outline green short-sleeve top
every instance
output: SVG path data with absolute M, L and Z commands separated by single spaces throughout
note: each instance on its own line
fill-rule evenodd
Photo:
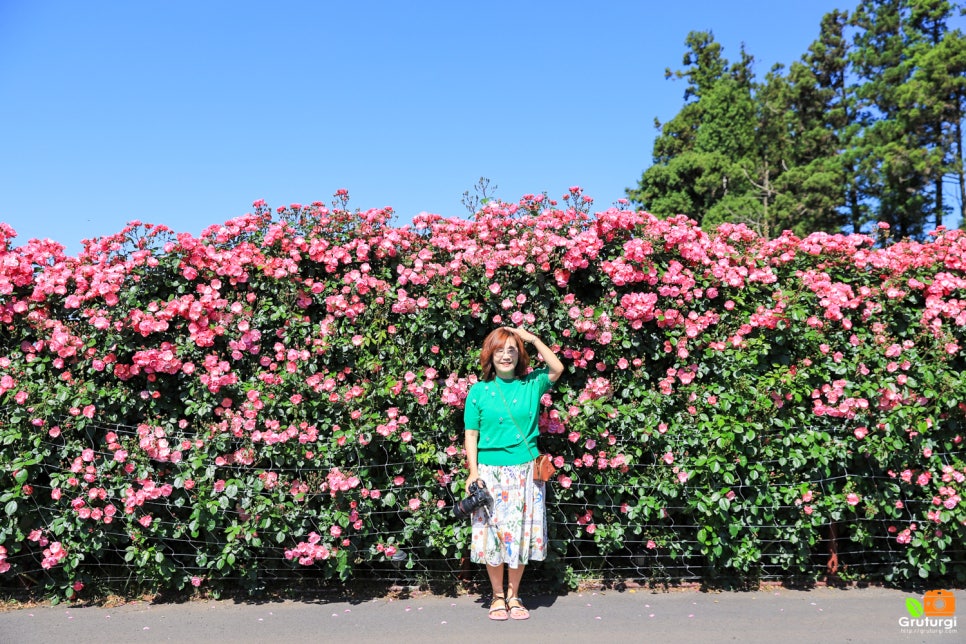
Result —
M 480 464 L 503 466 L 522 464 L 532 460 L 538 453 L 537 439 L 539 434 L 538 424 L 540 399 L 553 385 L 549 378 L 547 368 L 533 371 L 523 378 L 507 381 L 497 377 L 489 381 L 480 381 L 472 386 L 467 397 L 464 410 L 464 424 L 466 430 L 475 430 L 480 432 L 478 443 L 478 460 Z

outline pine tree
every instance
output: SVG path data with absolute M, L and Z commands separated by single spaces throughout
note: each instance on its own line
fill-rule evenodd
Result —
M 853 13 L 834 11 L 823 17 L 818 38 L 788 70 L 778 64 L 757 84 L 752 73 L 753 58 L 742 48 L 740 62 L 730 65 L 710 32 L 689 33 L 681 71 L 666 70 L 666 77 L 685 80 L 684 107 L 665 124 L 654 122 L 660 133 L 653 146 L 653 165 L 642 174 L 637 187 L 626 191 L 633 202 L 660 216 L 685 213 L 710 228 L 723 221 L 743 222 L 768 236 L 789 228 L 801 236 L 817 230 L 864 230 L 874 220 L 889 222 L 896 237 L 921 237 L 929 227 L 942 225 L 952 210 L 949 194 L 959 192 L 958 214 L 966 223 L 966 176 L 963 153 L 963 119 L 966 112 L 966 35 L 948 27 L 955 15 L 966 15 L 962 2 L 951 0 L 861 0 Z
M 907 0 L 909 14 L 904 28 L 914 70 L 909 79 L 898 91 L 904 122 L 917 133 L 922 152 L 918 170 L 931 185 L 932 211 L 935 227 L 943 226 L 944 216 L 952 210 L 945 200 L 944 179 L 948 176 L 957 178 L 962 196 L 963 173 L 962 132 L 963 109 L 966 92 L 966 42 L 961 32 L 949 32 L 948 22 L 954 15 L 954 6 L 946 0 Z M 963 216 L 963 202 L 961 198 L 959 216 Z
M 776 209 L 782 228 L 789 228 L 800 235 L 819 230 L 837 230 L 849 225 L 855 229 L 860 228 L 865 215 L 855 175 L 855 163 L 848 150 L 854 129 L 850 125 L 855 113 L 855 88 L 848 84 L 848 44 L 844 35 L 848 14 L 835 10 L 822 18 L 819 36 L 800 60 L 791 65 L 785 84 L 784 105 L 791 151 L 783 160 L 785 171 L 776 182 L 777 203 Z
M 684 213 L 708 225 L 727 219 L 736 212 L 744 211 L 746 207 L 742 201 L 751 187 L 743 165 L 754 130 L 754 106 L 751 96 L 752 58 L 742 51 L 742 61 L 731 67 L 721 53 L 721 48 L 710 32 L 691 32 L 686 39 L 688 50 L 683 58 L 684 69 L 673 72 L 667 69 L 666 77 L 688 80 L 684 95 L 686 105 L 672 120 L 664 124 L 656 123 L 661 132 L 654 144 L 653 165 L 644 172 L 636 189 L 626 191 L 633 202 L 660 216 Z
M 859 90 L 865 117 L 859 147 L 862 157 L 860 169 L 871 189 L 869 196 L 876 202 L 878 218 L 891 224 L 897 236 L 921 237 L 931 214 L 934 221 L 941 223 L 944 212 L 942 182 L 944 152 L 942 138 L 943 127 L 936 110 L 926 107 L 920 65 L 930 50 L 940 44 L 947 30 L 945 26 L 951 7 L 946 0 L 863 0 L 856 11 L 853 23 L 858 29 L 854 42 L 853 59 L 857 73 L 862 81 Z

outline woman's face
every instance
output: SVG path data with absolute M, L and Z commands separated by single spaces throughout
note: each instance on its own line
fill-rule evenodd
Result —
M 514 337 L 508 337 L 503 346 L 494 350 L 492 359 L 494 368 L 498 377 L 505 379 L 511 379 L 515 377 L 515 371 L 519 358 L 519 354 Z

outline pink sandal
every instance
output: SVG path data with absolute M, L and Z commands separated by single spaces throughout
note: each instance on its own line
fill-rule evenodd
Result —
M 509 618 L 507 602 L 503 596 L 499 595 L 495 595 L 490 606 L 488 615 L 489 619 L 496 621 L 505 621 Z
M 529 612 L 518 597 L 511 597 L 506 600 L 506 603 L 510 618 L 516 620 L 524 620 L 529 618 L 530 616 Z

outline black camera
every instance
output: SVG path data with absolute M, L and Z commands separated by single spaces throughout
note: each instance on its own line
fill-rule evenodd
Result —
M 453 514 L 458 518 L 463 519 L 469 517 L 476 509 L 489 503 L 490 497 L 487 491 L 485 483 L 481 480 L 477 480 L 470 484 L 469 491 L 471 495 L 455 503 L 453 507 Z

